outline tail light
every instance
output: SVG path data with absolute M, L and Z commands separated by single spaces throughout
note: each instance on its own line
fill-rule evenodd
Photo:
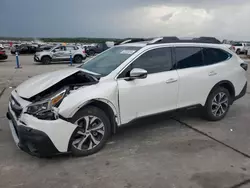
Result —
M 229 49 L 233 51 L 235 51 L 235 46 L 231 46 Z
M 248 69 L 248 63 L 244 62 L 246 63 L 241 63 L 240 65 L 246 72 Z
M 0 54 L 5 54 L 5 51 L 0 51 Z
M 84 49 L 83 51 L 81 52 L 85 54 L 86 53 Z

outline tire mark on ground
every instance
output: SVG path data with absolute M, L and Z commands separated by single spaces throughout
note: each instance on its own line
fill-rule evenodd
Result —
M 250 179 L 246 180 L 244 180 L 244 181 L 238 184 L 234 185 L 228 188 L 239 188 L 245 185 L 250 184 Z
M 6 89 L 6 87 L 5 87 L 1 90 L 0 94 L 0 98 L 1 98 L 3 94 Z
M 224 146 L 240 154 L 245 157 L 250 159 L 250 155 L 239 150 L 238 149 L 231 146 L 215 138 L 200 130 L 176 118 L 171 118 L 174 120 L 185 126 L 190 129 L 191 129 L 196 132 L 211 139 Z

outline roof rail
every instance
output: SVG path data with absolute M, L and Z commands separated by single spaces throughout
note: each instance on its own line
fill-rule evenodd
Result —
M 157 38 L 149 42 L 148 45 L 154 44 L 171 43 L 206 43 L 217 44 L 221 44 L 221 42 L 217 39 L 214 37 L 206 37 L 190 38 L 180 38 L 173 36 L 169 36 L 171 37 L 167 37 Z
M 141 38 L 128 38 L 130 39 L 126 39 L 118 42 L 114 45 L 120 45 L 130 43 L 138 42 L 145 41 L 145 39 Z

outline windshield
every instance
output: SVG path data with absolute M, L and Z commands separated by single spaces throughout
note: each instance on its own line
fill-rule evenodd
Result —
M 92 59 L 87 62 L 79 67 L 80 68 L 82 68 L 92 72 L 100 74 L 101 76 L 105 76 L 109 74 L 114 70 L 126 60 L 133 54 L 141 48 L 142 47 L 123 46 L 117 46 L 119 47 L 114 47 L 109 50 L 106 51 Z

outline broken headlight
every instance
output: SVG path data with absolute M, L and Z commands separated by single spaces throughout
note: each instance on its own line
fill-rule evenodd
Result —
M 27 109 L 27 113 L 30 114 L 35 115 L 35 114 L 39 115 L 40 113 L 43 114 L 50 111 L 50 112 L 52 111 L 52 107 L 58 107 L 62 101 L 65 96 L 67 92 L 66 88 L 65 90 L 62 91 L 58 93 L 54 96 L 48 99 L 34 103 L 28 106 Z

